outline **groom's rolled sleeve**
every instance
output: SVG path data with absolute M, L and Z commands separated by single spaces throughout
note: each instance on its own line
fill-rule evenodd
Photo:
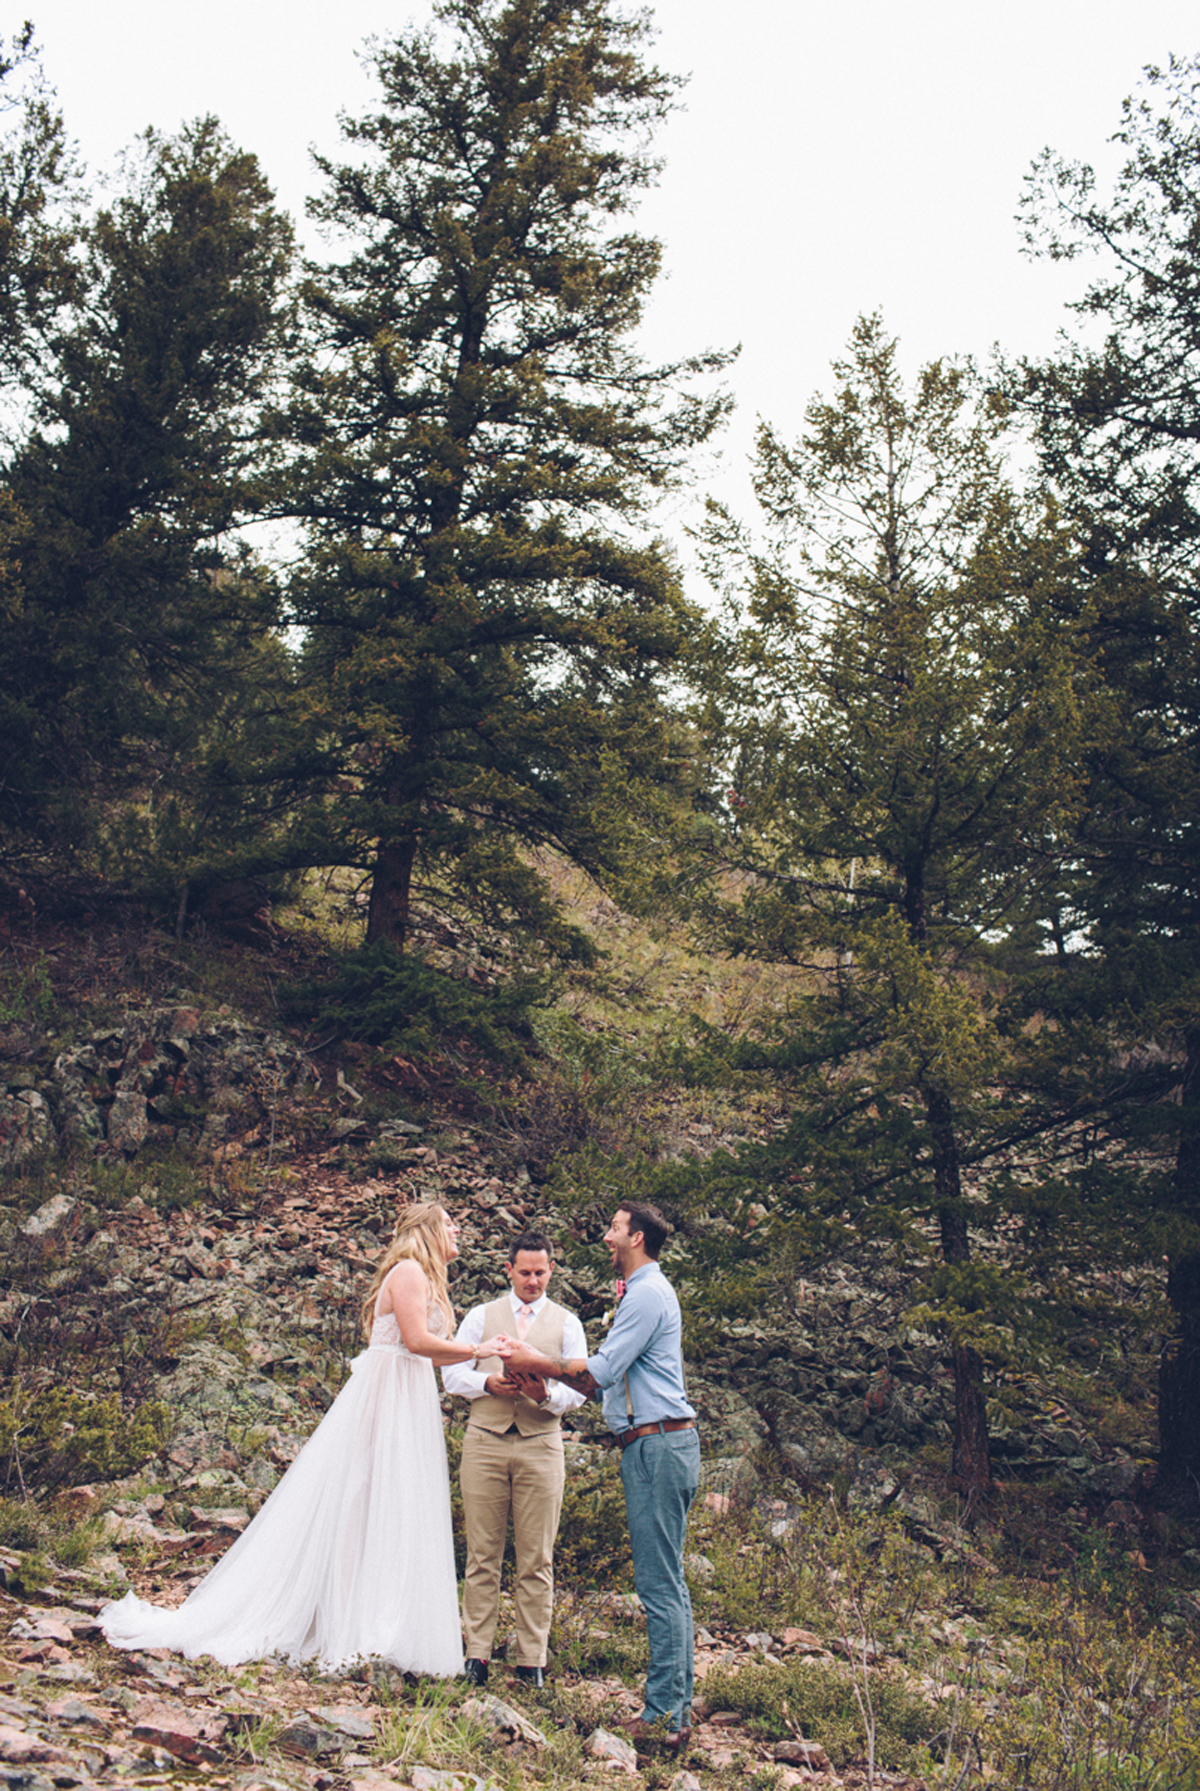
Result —
M 658 1324 L 659 1314 L 646 1303 L 631 1300 L 628 1293 L 620 1304 L 609 1335 L 598 1353 L 587 1358 L 588 1371 L 603 1392 L 621 1382 L 635 1362 L 643 1355 Z

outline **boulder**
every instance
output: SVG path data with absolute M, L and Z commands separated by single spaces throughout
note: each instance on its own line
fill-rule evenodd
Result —
M 61 1193 L 54 1196 L 19 1225 L 20 1236 L 30 1245 L 46 1254 L 73 1236 L 78 1228 L 81 1218 L 81 1210 L 78 1201 L 68 1195 Z
M 50 1147 L 53 1142 L 53 1129 L 49 1108 L 43 1096 L 34 1088 L 21 1088 L 0 1094 L 0 1169 L 12 1169 Z

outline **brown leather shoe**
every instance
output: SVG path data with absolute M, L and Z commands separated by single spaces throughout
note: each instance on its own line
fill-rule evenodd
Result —
M 662 1722 L 650 1723 L 639 1717 L 624 1720 L 619 1726 L 634 1744 L 635 1748 L 648 1753 L 657 1752 L 680 1754 L 686 1751 L 690 1743 L 692 1732 L 690 1726 L 675 1730 L 667 1729 Z

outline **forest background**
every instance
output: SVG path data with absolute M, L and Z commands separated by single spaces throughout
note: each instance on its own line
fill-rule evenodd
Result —
M 619 1173 L 581 1148 L 554 1170 L 582 1190 L 633 1185 L 665 1206 L 707 1260 L 713 1300 L 752 1304 L 757 1280 L 855 1241 L 929 1257 L 915 1320 L 942 1339 L 956 1382 L 952 1478 L 972 1498 L 991 1487 L 987 1389 L 999 1365 L 1104 1328 L 1104 1297 L 1082 1271 L 1159 1263 L 1165 1272 L 1154 1501 L 1179 1521 L 1200 1517 L 1200 943 L 1196 929 L 1199 64 L 1150 70 L 1115 124 L 1121 162 L 1110 184 L 1048 153 L 1031 170 L 1023 211 L 1032 252 L 1088 265 L 1053 356 L 905 366 L 883 318 L 863 316 L 796 440 L 759 426 L 753 519 L 712 503 L 693 544 L 708 590 L 686 590 L 678 552 L 656 532 L 656 503 L 686 482 L 728 415 L 726 347 L 647 362 L 634 335 L 661 268 L 661 247 L 629 224 L 680 83 L 651 64 L 648 27 L 598 0 L 445 0 L 434 33 L 400 32 L 374 49 L 375 103 L 344 123 L 343 157 L 318 157 L 312 210 L 329 252 L 303 261 L 262 169 L 209 118 L 139 139 L 110 202 L 92 205 L 28 28 L 5 45 L 0 187 L 0 346 L 6 451 L 0 502 L 0 866 L 14 938 L 33 916 L 131 904 L 181 941 L 249 891 L 254 912 L 334 889 L 362 919 L 304 1000 L 366 1046 L 393 1049 L 450 999 L 420 947 L 432 924 L 464 929 L 504 967 L 472 1023 L 493 1050 L 528 1049 L 531 1015 L 598 963 L 596 942 L 563 895 L 562 865 L 575 866 L 628 912 L 763 970 L 764 999 L 719 1026 L 684 1012 L 658 1042 L 660 1072 L 746 1094 L 737 1147 L 679 1165 L 635 1137 Z

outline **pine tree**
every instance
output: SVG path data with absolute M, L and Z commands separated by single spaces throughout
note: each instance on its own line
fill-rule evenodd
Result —
M 1177 1321 L 1161 1362 L 1159 1499 L 1194 1516 L 1200 1509 L 1200 871 L 1195 822 L 1200 799 L 1200 590 L 1195 571 L 1200 529 L 1200 60 L 1174 61 L 1164 71 L 1150 69 L 1143 93 L 1125 101 L 1117 139 L 1127 154 L 1109 198 L 1099 195 L 1094 170 L 1047 152 L 1032 171 L 1027 201 L 1029 247 L 1059 260 L 1094 253 L 1099 268 L 1073 307 L 1085 321 L 1102 323 L 1040 363 L 1026 362 L 1008 369 L 1009 393 L 1034 424 L 1044 468 L 1056 486 L 1080 542 L 1090 613 L 1091 664 L 1110 692 L 1114 723 L 1091 744 L 1086 810 L 1069 897 L 1071 922 L 1087 943 L 1112 1031 L 1128 1049 L 1153 1040 L 1157 1067 L 1139 1078 L 1109 1113 L 1112 1130 L 1149 1149 L 1153 1128 L 1174 1156 L 1173 1173 L 1161 1189 L 1140 1169 L 1141 1210 L 1131 1238 L 1169 1257 L 1168 1295 Z
M 8 478 L 21 571 L 21 604 L 8 623 L 0 682 L 0 735 L 8 768 L 0 817 L 16 836 L 93 850 L 101 838 L 128 832 L 123 802 L 140 804 L 141 877 L 152 854 L 153 812 L 181 802 L 205 749 L 205 730 L 237 706 L 240 679 L 260 688 L 267 668 L 283 669 L 267 642 L 278 599 L 229 532 L 261 510 L 259 410 L 275 368 L 285 307 L 291 226 L 277 213 L 254 158 L 235 149 L 210 118 L 169 139 L 149 132 L 127 164 L 126 190 L 88 225 L 78 305 L 52 341 L 53 360 L 38 394 L 37 426 L 11 461 Z
M 990 1479 L 983 1354 L 1016 1319 L 1011 1288 L 972 1258 L 971 1223 L 986 1210 L 964 1176 L 1009 1134 L 996 1094 L 1021 1044 L 1005 1025 L 993 945 L 1028 912 L 1039 866 L 1052 863 L 1072 813 L 1071 754 L 1080 712 L 1070 641 L 1053 614 L 1067 555 L 1050 518 L 1025 514 L 1002 483 L 994 427 L 968 367 L 936 361 L 905 391 L 894 344 L 875 317 L 858 322 L 831 401 L 813 401 L 803 438 L 793 448 L 761 426 L 754 482 L 773 537 L 760 552 L 727 515 L 714 511 L 708 537 L 713 574 L 732 588 L 723 678 L 708 691 L 705 713 L 718 798 L 701 858 L 697 905 L 716 937 L 740 952 L 799 967 L 805 973 L 779 1037 L 753 1051 L 780 1076 L 792 1108 L 788 1131 L 766 1155 L 779 1212 L 892 1234 L 919 1224 L 936 1238 L 943 1265 L 929 1286 L 930 1305 L 950 1337 L 956 1392 L 954 1471 L 966 1488 L 983 1489 Z
M 306 289 L 313 342 L 291 428 L 306 448 L 292 478 L 305 491 L 309 559 L 291 588 L 295 621 L 304 629 L 303 678 L 310 732 L 293 768 L 305 800 L 294 851 L 303 861 L 360 865 L 371 883 L 367 939 L 404 947 L 415 878 L 478 915 L 521 922 L 567 949 L 572 943 L 524 847 L 550 845 L 600 875 L 636 857 L 639 786 L 651 797 L 670 760 L 658 689 L 694 623 L 669 554 L 646 534 L 650 503 L 683 475 L 690 450 L 717 426 L 726 401 L 688 395 L 689 379 L 724 364 L 716 354 L 665 366 L 646 365 L 630 340 L 661 261 L 657 243 L 613 226 L 656 172 L 644 140 L 669 107 L 676 83 L 641 61 L 646 21 L 620 18 L 605 0 L 443 0 L 434 34 L 410 32 L 373 48 L 380 108 L 343 126 L 359 163 L 320 162 L 327 184 L 313 215 L 350 241 L 349 259 L 313 273 Z
M 68 145 L 63 120 L 41 69 L 41 52 L 28 23 L 6 44 L 0 39 L 0 234 L 0 382 L 6 387 L 9 404 L 21 412 L 20 394 L 46 354 L 48 332 L 76 290 L 71 209 L 78 197 L 79 173 Z M 11 435 L 14 417 L 5 418 Z

